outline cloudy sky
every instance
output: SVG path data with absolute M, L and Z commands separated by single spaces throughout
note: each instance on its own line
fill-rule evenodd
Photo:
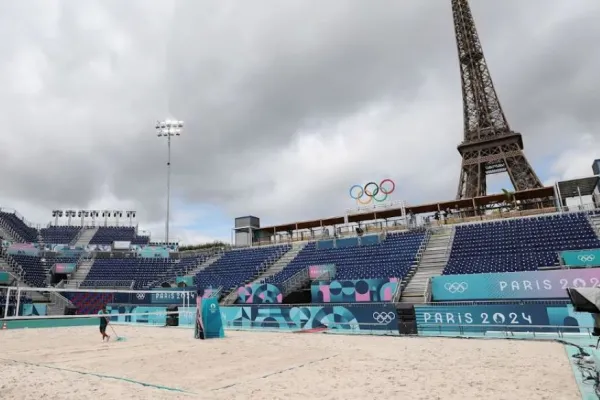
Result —
M 154 134 L 155 119 L 174 118 L 186 121 L 184 135 L 173 142 L 172 235 L 190 244 L 229 236 L 234 217 L 251 214 L 260 217 L 263 225 L 341 214 L 355 203 L 347 196 L 350 185 L 391 177 L 398 185 L 393 197 L 414 204 L 455 198 L 461 160 L 456 148 L 462 137 L 462 103 L 450 0 L 238 0 L 140 1 L 104 0 L 0 1 L 0 122 L 3 128 L 0 137 L 0 206 L 16 209 L 36 224 L 49 222 L 51 209 L 137 209 L 140 226 L 151 231 L 155 240 L 163 239 L 166 194 L 166 143 Z M 600 141 L 600 3 L 596 0 L 478 0 L 471 3 L 492 75 L 510 126 L 524 135 L 526 154 L 544 182 L 590 174 Z M 492 190 L 506 186 L 506 177 L 499 176 L 491 181 Z

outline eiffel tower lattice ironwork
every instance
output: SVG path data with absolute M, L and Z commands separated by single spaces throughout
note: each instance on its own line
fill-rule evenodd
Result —
M 485 59 L 468 0 L 451 0 L 457 47 L 461 73 L 464 121 L 464 140 L 457 148 L 462 157 L 461 173 L 458 188 L 457 199 L 462 199 L 485 196 L 487 192 L 487 175 L 506 171 L 516 191 L 543 187 L 542 184 L 523 153 L 523 142 L 521 134 L 511 130 L 498 99 Z

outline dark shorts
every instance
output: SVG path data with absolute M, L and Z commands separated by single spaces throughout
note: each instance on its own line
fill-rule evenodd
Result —
M 107 325 L 100 325 L 99 329 L 100 331 L 100 333 L 104 334 L 106 331 Z

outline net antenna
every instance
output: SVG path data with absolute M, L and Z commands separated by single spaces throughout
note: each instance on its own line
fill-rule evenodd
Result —
M 3 319 L 7 320 L 28 319 L 58 319 L 65 318 L 65 308 L 76 306 L 69 298 L 73 295 L 79 293 L 108 294 L 91 312 L 78 315 L 67 315 L 68 318 L 83 318 L 96 317 L 99 310 L 99 304 L 106 303 L 118 306 L 137 306 L 163 308 L 173 305 L 189 310 L 196 307 L 197 291 L 175 290 L 135 290 L 113 289 L 96 289 L 92 288 L 86 289 L 55 288 L 51 287 L 37 288 L 13 286 L 5 287 L 6 295 Z M 52 315 L 19 315 L 23 301 L 28 294 L 35 305 L 34 297 L 44 300 L 53 310 Z M 169 314 L 176 314 L 181 315 L 187 313 L 191 319 L 193 311 L 175 312 L 160 311 L 162 312 L 127 313 L 111 312 L 109 316 L 144 315 L 158 315 L 165 316 Z M 15 308 L 12 307 L 11 296 L 15 297 Z M 9 309 L 15 309 L 14 315 L 9 315 Z

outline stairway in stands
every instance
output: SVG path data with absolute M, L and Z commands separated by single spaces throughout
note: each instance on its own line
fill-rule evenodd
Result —
M 188 272 L 185 276 L 186 277 L 191 278 L 193 279 L 196 275 L 199 272 L 205 269 L 221 258 L 224 253 L 225 252 L 220 252 L 210 257 L 203 262 L 197 265 L 197 267 L 189 271 Z
M 77 268 L 75 272 L 69 281 L 65 286 L 65 288 L 76 289 L 80 283 L 85 280 L 94 262 L 94 258 L 88 259 L 79 262 Z
M 600 214 L 596 214 L 592 215 L 588 215 L 588 219 L 596 234 L 600 239 Z
M 454 232 L 453 227 L 443 226 L 432 232 L 430 236 L 415 273 L 410 280 L 401 295 L 400 303 L 408 303 L 421 304 L 425 301 L 424 297 L 428 282 L 431 277 L 441 275 L 448 261 L 451 249 L 451 245 Z
M 12 242 L 16 241 L 14 237 L 6 230 L 0 225 L 0 237 L 3 238 L 5 239 L 3 240 L 14 241 Z
M 76 246 L 80 246 L 83 247 L 89 245 L 90 242 L 98 230 L 98 227 L 84 227 L 83 229 L 82 227 L 82 232 L 78 236 L 72 245 Z
M 302 242 L 298 243 L 294 243 L 289 251 L 285 253 L 271 266 L 263 273 L 256 278 L 251 284 L 259 283 L 260 281 L 276 274 L 283 270 L 298 254 L 306 245 L 309 242 Z

